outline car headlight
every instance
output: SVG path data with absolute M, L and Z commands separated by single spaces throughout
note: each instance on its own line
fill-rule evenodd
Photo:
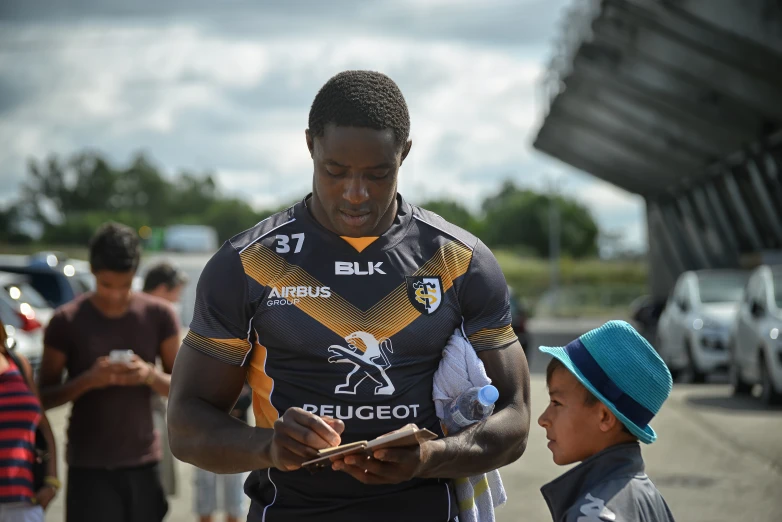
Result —
M 772 328 L 769 333 L 769 335 L 770 339 L 774 340 L 778 339 L 779 335 L 779 329 L 777 328 Z

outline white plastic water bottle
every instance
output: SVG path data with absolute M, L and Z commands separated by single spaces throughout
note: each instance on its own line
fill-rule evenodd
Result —
M 495 403 L 499 396 L 498 390 L 493 385 L 488 385 L 481 387 L 473 387 L 463 392 L 451 402 L 446 411 L 443 421 L 448 435 L 453 435 L 469 425 L 476 423 L 486 418 L 492 414 Z

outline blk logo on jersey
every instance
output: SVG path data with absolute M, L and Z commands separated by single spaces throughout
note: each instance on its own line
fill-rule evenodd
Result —
M 416 309 L 425 314 L 430 315 L 439 309 L 443 299 L 442 286 L 440 277 L 414 276 L 407 276 L 407 290 L 410 301 Z
M 347 375 L 345 383 L 335 386 L 334 394 L 344 394 L 355 395 L 363 381 L 368 378 L 375 383 L 374 395 L 392 395 L 396 389 L 385 371 L 391 366 L 387 353 L 393 353 L 390 339 L 385 338 L 378 341 L 372 334 L 358 330 L 345 337 L 348 347 L 344 347 L 340 345 L 332 345 L 327 349 L 331 355 L 328 359 L 329 363 L 354 365 L 352 369 Z
M 372 275 L 376 273 L 385 275 L 387 273 L 380 268 L 383 262 L 367 262 L 365 266 L 358 262 L 343 262 L 337 261 L 335 264 L 335 275 Z

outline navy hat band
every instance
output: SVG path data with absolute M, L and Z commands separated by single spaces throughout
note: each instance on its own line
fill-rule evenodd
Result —
M 573 364 L 592 385 L 598 391 L 607 399 L 629 420 L 641 428 L 646 427 L 655 415 L 620 389 L 603 370 L 585 347 L 580 339 L 576 339 L 563 348 Z

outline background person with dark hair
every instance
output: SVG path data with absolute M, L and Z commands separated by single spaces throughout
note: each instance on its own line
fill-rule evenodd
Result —
M 112 521 L 131 522 L 153 522 L 162 520 L 168 508 L 157 470 L 161 454 L 160 442 L 153 429 L 151 399 L 153 392 L 167 397 L 170 384 L 170 374 L 179 344 L 178 324 L 172 308 L 160 299 L 130 290 L 140 259 L 140 243 L 135 231 L 124 225 L 109 222 L 100 227 L 90 242 L 89 260 L 96 282 L 96 290 L 82 295 L 57 309 L 46 330 L 40 376 L 42 403 L 46 409 L 73 402 L 68 429 L 66 460 L 69 465 L 66 500 L 66 522 Z M 110 360 L 110 352 L 115 351 L 133 351 L 127 362 Z M 155 366 L 158 356 L 162 363 L 162 371 Z M 63 373 L 67 369 L 67 380 L 63 381 Z
M 146 273 L 144 280 L 143 291 L 149 294 L 163 299 L 173 304 L 177 304 L 180 300 L 182 291 L 188 280 L 187 275 L 176 267 L 168 262 L 160 262 L 150 268 Z
M 180 300 L 182 292 L 188 280 L 187 274 L 169 262 L 162 261 L 150 267 L 144 276 L 143 291 L 148 294 L 160 298 L 169 303 L 180 316 Z M 159 467 L 162 485 L 167 496 L 174 496 L 177 491 L 177 485 L 176 462 L 170 450 L 167 431 L 166 416 L 166 401 L 162 396 L 156 395 L 152 397 L 154 429 L 160 438 L 162 454 Z
M 451 479 L 494 470 L 519 458 L 525 449 L 529 426 L 529 373 L 524 353 L 511 326 L 508 287 L 495 257 L 479 239 L 432 213 L 408 203 L 397 191 L 398 171 L 411 149 L 408 107 L 397 85 L 382 73 L 346 70 L 330 79 L 315 96 L 305 137 L 314 168 L 312 192 L 293 207 L 278 213 L 226 242 L 207 264 L 198 283 L 194 318 L 176 361 L 169 410 L 169 428 L 173 453 L 183 460 L 218 473 L 252 472 L 244 487 L 252 502 L 247 520 L 254 522 L 317 520 L 321 522 L 424 522 L 454 520 L 459 511 Z M 500 396 L 492 417 L 453 436 L 443 437 L 432 397 L 433 378 L 447 340 L 459 327 L 470 340 Z M 348 456 L 315 475 L 300 467 L 321 449 L 374 438 L 410 423 L 436 432 L 442 437 L 411 448 L 384 449 L 367 456 Z M 257 428 L 249 427 L 229 416 L 246 378 L 250 382 Z

